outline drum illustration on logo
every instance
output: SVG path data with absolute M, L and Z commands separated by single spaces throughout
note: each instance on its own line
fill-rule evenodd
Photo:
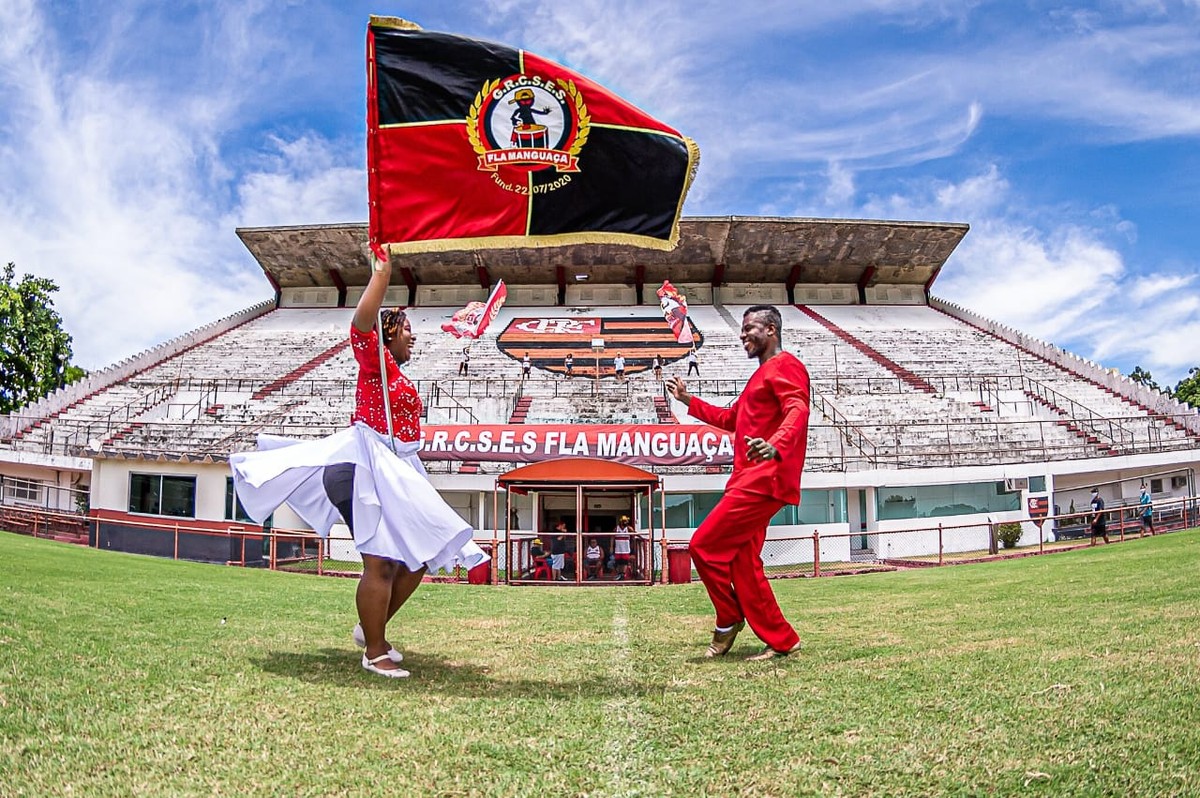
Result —
M 478 169 L 491 172 L 510 172 L 509 179 L 515 180 L 528 172 L 554 169 L 561 173 L 580 172 L 577 156 L 587 141 L 590 119 L 583 97 L 573 81 L 520 74 L 486 82 L 473 102 L 467 118 L 468 138 L 478 157 Z

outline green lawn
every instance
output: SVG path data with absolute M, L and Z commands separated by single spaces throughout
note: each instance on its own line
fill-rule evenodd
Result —
M 747 629 L 728 659 L 701 659 L 713 618 L 701 586 L 579 588 L 425 585 L 403 612 L 394 640 L 406 653 L 411 680 L 384 680 L 361 671 L 350 636 L 354 581 L 143 558 L 0 534 L 0 796 L 103 795 L 663 796 L 922 795 L 1197 795 L 1200 786 L 1200 532 L 1192 531 L 1048 557 L 832 579 L 776 580 L 772 585 L 805 640 L 805 652 L 776 664 L 740 661 L 758 645 Z

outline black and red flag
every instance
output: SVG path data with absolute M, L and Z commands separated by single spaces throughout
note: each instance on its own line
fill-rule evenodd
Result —
M 611 242 L 670 250 L 678 241 L 678 218 L 700 155 L 695 143 L 585 77 L 526 51 L 445 33 L 427 32 L 396 18 L 371 17 L 367 39 L 368 93 L 368 168 L 371 247 L 399 252 Z

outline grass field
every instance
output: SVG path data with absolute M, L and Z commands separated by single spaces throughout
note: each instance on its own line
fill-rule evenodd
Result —
M 805 639 L 805 652 L 776 664 L 741 662 L 758 644 L 747 629 L 728 659 L 701 659 L 713 619 L 701 586 L 564 588 L 425 585 L 397 619 L 411 680 L 384 680 L 361 671 L 351 639 L 353 581 L 177 562 L 97 551 L 0 533 L 0 796 L 156 795 L 617 796 L 968 795 L 1198 795 L 1200 787 L 1200 532 L 1193 531 L 1047 557 L 855 577 L 774 582 L 782 605 Z

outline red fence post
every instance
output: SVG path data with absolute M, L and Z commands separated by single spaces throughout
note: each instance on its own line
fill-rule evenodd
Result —
M 819 578 L 820 572 L 820 544 L 819 531 L 815 529 L 812 536 L 813 543 L 814 565 L 814 576 Z
M 317 565 L 318 575 L 323 575 L 324 573 L 323 568 L 325 544 L 325 539 L 319 537 L 317 541 L 317 547 L 318 567 Z
M 498 566 L 499 552 L 498 540 L 496 534 L 497 530 L 493 530 L 493 536 L 491 540 L 491 548 L 489 552 L 491 556 L 491 562 L 489 566 L 491 573 L 491 579 L 490 584 L 494 585 L 498 584 L 499 570 Z

